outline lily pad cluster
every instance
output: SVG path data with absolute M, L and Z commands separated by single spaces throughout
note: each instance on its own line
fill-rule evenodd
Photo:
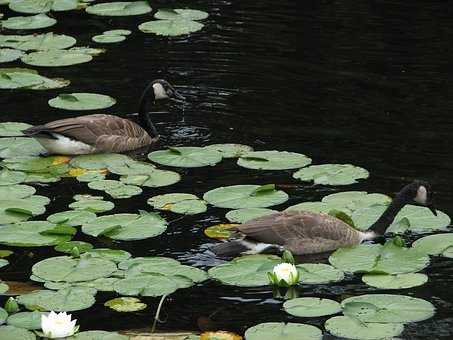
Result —
M 39 75 L 37 71 L 25 68 L 0 68 L 0 89 L 17 89 L 38 90 L 55 89 L 65 87 L 69 85 L 70 81 L 58 78 L 49 78 Z M 16 50 L 6 49 L 0 49 L 0 60 L 5 57 L 4 61 L 11 61 L 16 60 L 11 56 L 23 56 L 22 52 Z
M 176 36 L 183 35 L 199 31 L 205 26 L 198 21 L 208 18 L 208 13 L 202 11 L 189 9 L 161 9 L 153 16 L 159 20 L 145 22 L 138 26 L 138 29 L 145 33 L 153 33 L 157 35 L 170 36 Z

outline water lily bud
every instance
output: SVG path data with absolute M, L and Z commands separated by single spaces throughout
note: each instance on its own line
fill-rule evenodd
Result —
M 295 265 L 288 263 L 283 263 L 276 265 L 273 269 L 273 273 L 278 283 L 279 282 L 283 281 L 285 283 L 289 286 L 293 285 L 298 283 L 299 275 L 298 271 Z
M 8 313 L 8 314 L 12 314 L 18 312 L 19 310 L 19 306 L 15 299 L 12 297 L 10 297 L 6 302 L 4 308 Z
M 75 319 L 71 321 L 71 314 L 66 314 L 66 312 L 56 313 L 52 311 L 47 315 L 41 315 L 41 327 L 45 337 L 52 339 L 68 337 L 73 335 L 79 329 L 76 325 L 77 320 Z

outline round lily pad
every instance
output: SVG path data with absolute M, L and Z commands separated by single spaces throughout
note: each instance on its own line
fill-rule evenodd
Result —
M 91 307 L 95 302 L 92 292 L 89 288 L 84 288 L 74 287 L 58 290 L 59 291 L 43 290 L 39 290 L 18 296 L 16 300 L 20 304 L 27 306 L 34 309 L 38 309 L 46 311 L 53 311 L 57 312 L 64 311 L 68 312 L 85 309 Z
M 133 312 L 142 310 L 146 308 L 147 306 L 146 304 L 141 302 L 138 298 L 130 297 L 121 297 L 106 301 L 104 304 L 104 306 L 108 307 L 116 311 L 121 312 Z
M 103 35 L 118 35 L 127 36 L 133 33 L 132 32 L 132 31 L 124 29 L 113 29 L 115 30 L 111 30 L 105 31 L 104 30 Z
M 8 265 L 9 263 L 9 261 L 4 259 L 0 259 L 0 268 L 2 268 Z
M 89 211 L 95 213 L 99 213 L 108 211 L 112 210 L 115 206 L 113 202 L 107 201 L 102 200 L 102 197 L 98 198 L 94 198 L 94 196 L 87 195 L 87 197 L 80 199 L 76 199 L 76 202 L 70 203 L 69 208 L 76 210 L 84 210 Z
M 29 197 L 33 195 L 36 191 L 34 187 L 26 185 L 17 184 L 14 184 L 10 185 L 0 186 L 0 197 L 6 197 L 10 199 L 20 199 Z
M 388 294 L 367 294 L 344 299 L 341 304 L 345 311 L 349 316 L 353 316 L 366 323 L 402 323 L 422 321 L 432 317 L 435 312 L 435 307 L 428 301 L 421 299 L 402 295 Z M 347 310 L 350 303 L 352 303 L 351 309 Z
M 389 339 L 399 335 L 404 331 L 404 324 L 394 323 L 362 323 L 352 318 L 345 316 L 336 316 L 326 321 L 325 326 L 326 330 L 333 335 L 338 337 L 350 339 L 371 340 Z
M 198 198 L 197 196 L 191 194 L 177 193 L 169 194 L 160 195 L 152 197 L 147 201 L 149 205 L 153 206 L 155 209 L 171 211 L 175 213 L 186 214 L 191 215 L 201 213 L 206 211 L 207 209 L 206 203 Z
M 8 317 L 8 312 L 4 309 L 0 307 L 0 324 L 3 324 L 6 320 Z
M 109 96 L 100 94 L 90 93 L 71 93 L 69 94 L 61 94 L 56 97 L 49 100 L 48 103 L 51 107 L 68 110 L 74 110 L 78 111 L 103 109 L 108 108 L 116 104 L 116 100 Z
M 88 183 L 88 187 L 95 190 L 102 190 L 104 191 L 114 198 L 121 199 L 129 198 L 133 196 L 138 195 L 142 193 L 142 189 L 140 187 L 132 185 L 127 185 L 119 181 L 113 180 L 99 180 L 93 181 Z
M 115 332 L 111 332 L 96 330 L 94 331 L 87 331 L 76 333 L 73 337 L 72 335 L 71 340 L 127 340 L 131 339 L 128 336 L 119 334 Z
M 1 24 L 3 28 L 16 30 L 18 29 L 23 30 L 34 29 L 38 29 L 50 27 L 56 24 L 57 20 L 49 17 L 45 14 L 38 14 L 33 16 L 25 16 L 11 17 L 6 20 L 2 20 Z
M 190 9 L 159 9 L 154 16 L 156 19 L 173 20 L 201 20 L 206 19 L 209 15 L 208 13 L 203 11 Z
M 106 52 L 106 49 L 102 48 L 81 47 L 80 47 L 73 47 L 69 49 L 69 51 L 79 53 L 88 54 L 92 56 L 98 56 Z
M 140 15 L 148 13 L 152 10 L 147 1 L 136 1 L 132 2 L 112 2 L 97 4 L 87 7 L 86 10 L 87 13 L 102 16 L 127 16 Z
M 28 330 L 9 325 L 5 326 L 0 326 L 0 339 L 3 340 L 17 339 L 24 340 L 35 340 L 36 338 L 35 334 L 32 332 Z
M 374 287 L 382 289 L 405 289 L 423 285 L 428 281 L 428 276 L 424 274 L 418 273 L 406 273 L 404 274 L 387 275 L 385 274 L 368 274 L 362 276 L 362 281 L 368 285 Z
M 88 252 L 91 256 L 103 258 L 112 261 L 116 263 L 128 260 L 132 256 L 129 252 L 119 249 L 100 248 L 96 248 Z
M 255 218 L 264 216 L 277 212 L 277 211 L 269 209 L 263 208 L 245 208 L 243 209 L 231 210 L 224 216 L 232 223 L 239 223 L 241 224 L 246 222 Z
M 22 182 L 25 180 L 26 176 L 27 175 L 22 172 L 16 171 L 11 171 L 7 169 L 4 169 L 0 171 L 0 186 L 8 186 L 17 184 Z
M 116 43 L 124 41 L 126 38 L 125 36 L 121 35 L 105 34 L 101 34 L 103 35 L 97 35 L 92 37 L 92 39 L 94 42 L 101 43 Z
M 12 225 L 7 225 L 2 227 L 0 235 L 0 244 L 23 247 L 34 247 L 55 245 L 63 242 L 68 241 L 73 237 L 69 234 L 53 233 L 50 232 L 56 228 L 54 224 L 44 221 L 32 221 L 30 222 L 23 222 Z M 43 232 L 49 232 L 46 234 Z
M 128 241 L 144 239 L 160 235 L 166 230 L 167 222 L 157 214 L 149 213 L 145 213 L 141 215 L 135 214 L 122 214 L 108 215 L 99 217 L 93 221 L 82 226 L 82 232 L 95 237 L 100 236 L 106 236 L 116 240 Z
M 181 177 L 178 173 L 171 171 L 155 169 L 143 174 L 129 175 L 121 176 L 120 181 L 125 184 L 131 185 L 135 185 L 149 187 L 157 187 L 168 186 L 176 183 L 180 181 Z
M 432 213 L 429 208 L 412 205 L 406 205 L 397 215 L 394 221 L 386 232 L 403 233 L 408 230 L 414 233 L 429 233 L 435 230 L 440 230 L 445 231 L 451 223 L 451 220 L 449 216 L 441 211 L 437 210 L 437 217 Z M 403 227 L 402 223 L 398 223 L 405 218 L 409 221 L 409 226 Z
M 74 46 L 76 43 L 76 39 L 70 36 L 51 33 L 23 35 L 0 35 L 0 47 L 7 47 L 25 51 L 37 50 L 39 51 L 56 50 L 65 49 Z
M 69 241 L 61 243 L 54 247 L 55 250 L 61 252 L 71 254 L 74 248 L 77 248 L 79 253 L 84 253 L 90 251 L 93 247 L 94 246 L 89 243 L 81 241 Z
M 445 256 L 445 254 L 453 245 L 453 233 L 443 233 L 441 234 L 431 235 L 419 239 L 415 241 L 412 245 L 413 248 L 423 253 L 431 255 L 440 255 Z
M 284 191 L 276 190 L 274 185 L 265 185 L 261 186 L 257 185 L 233 185 L 235 186 L 222 187 L 211 190 L 204 194 L 203 199 L 207 202 L 217 207 L 233 209 L 246 208 L 262 208 L 280 204 L 285 202 L 288 200 L 288 196 Z
M 300 283 L 305 284 L 321 284 L 333 282 L 337 282 L 343 280 L 344 276 L 343 272 L 329 265 L 320 263 L 304 263 L 296 266 L 299 272 L 299 279 Z
M 222 156 L 219 152 L 198 147 L 174 147 L 167 150 L 160 150 L 152 152 L 147 157 L 152 161 L 163 165 L 179 167 L 194 167 L 213 166 L 222 160 Z
M 285 323 L 270 322 L 266 323 L 261 323 L 246 330 L 245 335 L 245 340 L 322 340 L 322 331 L 316 327 L 311 325 L 295 323 Z
M 211 278 L 218 280 L 225 284 L 244 287 L 255 287 L 267 285 L 269 283 L 267 275 L 268 272 L 272 272 L 274 266 L 282 262 L 278 256 L 268 255 L 251 255 L 249 256 L 244 256 L 236 258 L 231 261 L 209 269 L 208 273 Z
M 4 48 L 0 49 L 0 63 L 11 62 L 21 58 L 24 54 L 24 52 L 19 50 L 11 49 L 7 48 Z
M 310 297 L 304 297 L 302 298 L 297 298 L 286 301 L 283 305 L 284 310 L 288 313 L 295 316 L 302 317 L 316 317 L 334 314 L 341 312 L 342 309 L 340 303 L 333 300 L 327 299 L 318 298 Z
M 79 226 L 87 223 L 96 219 L 96 214 L 88 211 L 82 210 L 69 210 L 71 211 L 66 211 L 53 214 L 47 217 L 47 220 L 52 223 L 59 224 L 63 224 L 71 226 Z
M 18 122 L 2 122 L 4 123 L 0 123 L 0 135 L 1 137 L 5 137 L 23 135 L 22 130 L 24 130 L 31 127 L 32 125 L 26 123 Z M 0 53 L 1 55 L 1 51 L 0 49 Z
M 134 257 L 136 258 L 131 258 L 123 261 L 118 264 L 118 268 L 122 270 L 128 270 L 135 266 L 145 264 L 150 264 L 154 266 L 160 267 L 162 268 L 166 266 L 179 266 L 180 262 L 174 259 L 165 257 Z
M 294 178 L 304 181 L 312 181 L 316 184 L 331 185 L 346 185 L 356 183 L 358 179 L 365 179 L 369 177 L 369 173 L 366 169 L 348 164 L 324 164 L 322 165 L 313 165 L 300 170 L 293 174 Z
M 219 240 L 225 240 L 230 238 L 232 234 L 232 233 L 229 229 L 237 226 L 240 224 L 217 224 L 207 228 L 204 230 L 204 234 L 208 237 Z
M 38 75 L 25 72 L 15 72 L 9 73 L 7 71 L 3 72 L 0 72 L 0 89 L 11 89 L 26 88 L 39 85 L 44 82 L 42 77 Z
M 104 169 L 109 167 L 116 166 L 120 166 L 126 164 L 130 162 L 130 158 L 126 155 L 109 153 L 104 154 L 84 155 L 76 156 L 71 160 L 70 165 L 77 168 L 82 168 L 92 170 Z
M 92 257 L 88 255 L 89 256 L 82 256 L 78 259 L 65 256 L 52 257 L 41 261 L 33 265 L 32 270 L 32 274 L 46 281 L 63 282 L 71 282 L 88 281 L 103 277 L 107 277 L 117 269 L 115 263 L 105 259 Z
M 245 153 L 253 151 L 253 148 L 247 145 L 239 144 L 235 144 L 229 143 L 231 144 L 214 144 L 206 146 L 204 147 L 207 149 L 213 150 L 217 151 L 221 153 L 223 158 L 235 158 L 239 157 Z
M 47 67 L 54 67 L 69 66 L 88 62 L 92 60 L 92 56 L 87 54 L 72 52 L 65 50 L 51 50 L 47 51 L 32 52 L 21 58 L 22 62 L 29 65 Z
M 280 170 L 301 168 L 311 163 L 311 159 L 302 154 L 283 151 L 277 151 L 257 151 L 245 153 L 238 159 L 237 164 L 240 166 L 251 169 L 266 170 Z
M 145 33 L 153 33 L 157 35 L 168 36 L 176 36 L 188 34 L 201 30 L 205 25 L 196 21 L 188 20 L 156 20 L 142 23 L 138 26 L 139 30 Z
M 9 4 L 10 9 L 17 12 L 30 14 L 41 13 L 45 13 L 51 11 L 64 11 L 76 9 L 78 5 L 78 0 L 46 0 L 42 1 L 30 0 L 11 0 Z
M 20 328 L 31 330 L 36 330 L 41 329 L 41 315 L 46 315 L 49 313 L 44 313 L 37 311 L 33 312 L 21 312 L 13 314 L 9 316 L 7 321 L 8 325 L 11 325 Z

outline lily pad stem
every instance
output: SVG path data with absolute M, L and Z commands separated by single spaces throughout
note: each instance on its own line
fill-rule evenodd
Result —
M 152 325 L 151 333 L 154 333 L 156 328 L 157 322 L 160 322 L 159 317 L 161 309 L 162 306 L 164 301 L 167 296 L 168 295 L 163 295 L 158 305 L 158 307 L 155 315 L 154 318 L 153 327 Z

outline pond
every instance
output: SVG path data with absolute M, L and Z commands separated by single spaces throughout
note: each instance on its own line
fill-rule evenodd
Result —
M 134 119 L 141 92 L 152 79 L 163 78 L 173 83 L 188 102 L 153 107 L 152 117 L 163 137 L 160 146 L 202 146 L 218 143 L 239 143 L 252 146 L 256 150 L 283 150 L 305 154 L 316 164 L 332 163 L 351 164 L 368 169 L 371 177 L 346 186 L 315 185 L 294 179 L 292 170 L 260 171 L 239 167 L 234 159 L 226 159 L 212 167 L 188 168 L 158 167 L 180 173 L 183 180 L 169 187 L 142 187 L 143 193 L 126 199 L 113 199 L 105 193 L 104 198 L 115 203 L 114 210 L 103 214 L 137 213 L 141 210 L 152 211 L 147 201 L 150 197 L 166 193 L 189 193 L 199 196 L 219 186 L 274 183 L 289 195 L 289 201 L 271 208 L 278 210 L 306 201 L 319 201 L 326 195 L 342 191 L 365 191 L 393 196 L 404 185 L 415 179 L 427 180 L 434 190 L 436 208 L 453 217 L 453 186 L 450 181 L 453 170 L 453 155 L 450 150 L 453 100 L 450 91 L 451 34 L 453 27 L 448 2 L 402 2 L 350 3 L 346 1 L 297 2 L 296 1 L 191 1 L 152 1 L 152 8 L 192 8 L 210 13 L 200 31 L 187 35 L 168 37 L 142 33 L 136 26 L 152 19 L 152 14 L 126 17 L 102 17 L 75 10 L 51 13 L 58 21 L 55 26 L 38 31 L 69 35 L 77 39 L 77 46 L 104 47 L 106 52 L 83 64 L 64 67 L 35 67 L 19 62 L 1 63 L 0 67 L 26 67 L 38 70 L 42 76 L 71 80 L 66 88 L 42 91 L 0 90 L 1 121 L 25 122 L 33 125 L 86 113 L 108 113 Z M 329 317 L 298 317 L 287 314 L 269 286 L 250 288 L 223 285 L 213 279 L 169 294 L 163 305 L 157 330 L 180 331 L 227 330 L 242 334 L 250 327 L 265 322 L 299 322 L 316 326 L 324 331 L 324 339 L 337 339 L 322 327 Z M 328 298 L 339 302 L 348 297 L 372 293 L 400 294 L 427 300 L 436 307 L 436 315 L 424 321 L 405 324 L 401 339 L 453 339 L 453 297 L 449 290 L 452 282 L 452 259 L 432 256 L 430 265 L 422 271 L 430 278 L 424 285 L 408 289 L 392 290 L 373 288 L 362 282 L 359 275 L 347 275 L 342 282 L 302 286 L 300 296 Z M 228 210 L 209 206 L 206 212 L 187 216 L 166 212 L 160 213 L 170 224 L 162 235 L 137 241 L 119 241 L 78 232 L 74 240 L 90 242 L 97 248 L 123 249 L 135 256 L 165 256 L 204 270 L 224 262 L 206 250 L 216 241 L 205 236 L 204 229 L 215 224 L 228 223 L 224 216 Z M 101 329 L 111 331 L 150 327 L 161 297 L 142 297 L 148 309 L 132 313 L 120 313 L 103 306 L 104 302 L 120 295 L 110 292 L 98 292 L 96 304 L 88 309 L 73 312 L 83 330 Z M 51 199 L 46 212 L 35 219 L 44 220 L 51 214 L 67 210 L 76 194 L 103 194 L 72 178 L 63 178 L 58 183 L 34 184 L 38 194 Z M 11 264 L 1 269 L 1 280 L 29 282 L 32 264 L 62 254 L 51 247 L 2 247 L 15 252 L 8 259 Z M 69 111 L 50 107 L 47 102 L 59 93 L 88 92 L 109 95 L 118 101 L 113 107 L 97 111 Z M 96 44 L 90 38 L 111 29 L 125 29 L 133 31 L 122 43 Z M 296 262 L 327 262 L 327 256 L 302 256 Z M 6 6 L 0 6 L 5 19 L 17 15 Z M 26 31 L 4 30 L 1 34 L 30 34 Z M 408 245 L 419 236 L 403 236 Z M 1 305 L 8 297 L 2 296 Z

